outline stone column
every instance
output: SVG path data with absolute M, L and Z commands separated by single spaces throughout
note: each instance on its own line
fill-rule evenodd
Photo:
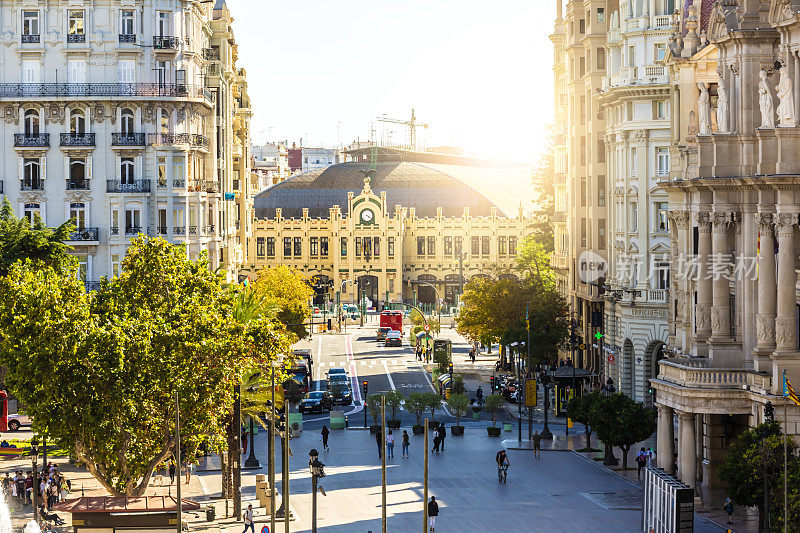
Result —
M 673 408 L 663 405 L 657 404 L 658 412 L 657 435 L 657 461 L 658 467 L 663 469 L 668 473 L 672 474 L 674 463 L 674 439 Z
M 729 340 L 731 336 L 730 309 L 730 291 L 729 287 L 730 277 L 730 257 L 728 253 L 728 232 L 730 221 L 727 213 L 716 212 L 711 215 L 713 228 L 712 251 L 712 259 L 713 267 L 710 272 L 712 287 L 711 328 L 713 341 L 724 340 Z
M 796 320 L 796 289 L 795 255 L 794 250 L 794 232 L 797 220 L 797 215 L 792 213 L 781 213 L 776 216 L 776 230 L 778 242 L 777 313 L 775 332 L 776 348 L 775 355 L 776 359 L 797 353 Z M 780 376 L 773 375 L 773 382 L 780 381 Z M 780 372 L 776 365 L 774 372 Z
M 773 224 L 775 215 L 771 213 L 757 213 L 756 218 L 759 234 L 758 280 L 757 344 L 754 355 L 757 370 L 764 370 L 761 365 L 766 365 L 768 355 L 773 353 L 775 348 L 776 291 L 776 284 L 774 228 Z
M 697 301 L 695 312 L 695 323 L 696 329 L 695 336 L 698 341 L 704 341 L 708 338 L 711 331 L 710 315 L 712 302 L 712 281 L 709 275 L 709 266 L 711 247 L 711 226 L 709 213 L 705 212 L 696 213 L 696 219 L 698 230 L 698 253 L 697 262 L 698 266 L 696 283 Z M 697 355 L 706 355 L 702 353 Z
M 696 487 L 696 481 L 697 461 L 695 415 L 694 413 L 679 411 L 679 452 L 678 456 L 679 466 L 679 477 L 685 484 L 691 487 Z

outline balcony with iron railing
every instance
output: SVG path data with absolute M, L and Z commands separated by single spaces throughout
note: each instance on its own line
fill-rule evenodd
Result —
M 203 59 L 209 61 L 220 61 L 220 51 L 218 47 L 211 47 L 209 48 L 203 48 Z
M 213 235 L 215 232 L 215 226 L 213 225 L 208 225 L 205 227 L 205 231 L 206 235 Z
M 95 141 L 96 133 L 60 133 L 60 146 L 68 148 L 91 148 L 95 147 Z
M 1 179 L 0 182 L 0 194 L 4 194 L 4 191 L 3 184 L 4 183 Z
M 144 133 L 112 133 L 112 146 L 131 147 L 146 147 L 146 137 Z
M 90 190 L 90 181 L 86 179 L 67 179 L 66 182 L 66 190 Z
M 28 149 L 35 148 L 49 148 L 50 144 L 49 139 L 49 134 L 45 133 L 30 134 L 24 133 L 14 134 L 14 148 L 24 148 Z
M 126 44 L 134 44 L 138 41 L 137 40 L 136 34 L 119 34 L 118 38 L 119 42 L 119 43 Z
M 186 228 L 181 226 L 174 226 L 173 229 L 173 235 L 182 236 L 186 234 Z
M 128 193 L 141 194 L 150 192 L 150 179 L 135 179 L 133 180 L 128 180 L 124 181 L 120 180 L 107 180 L 107 193 Z
M 84 285 L 87 292 L 90 292 L 95 291 L 101 288 L 104 282 L 100 281 L 96 281 L 84 280 Z
M 83 33 L 71 33 L 67 35 L 67 43 L 71 44 L 78 43 L 86 43 L 86 35 Z
M 179 38 L 172 36 L 166 36 L 161 35 L 153 37 L 153 48 L 157 50 L 177 50 L 180 41 Z
M 167 235 L 168 231 L 168 228 L 165 226 L 158 226 L 157 229 L 157 234 L 160 235 Z
M 70 234 L 69 239 L 70 242 L 99 242 L 99 228 L 95 227 L 84 227 L 86 228 L 79 229 Z
M 24 44 L 39 44 L 41 39 L 39 34 L 23 34 L 21 37 L 21 43 Z
M 139 226 L 126 226 L 125 229 L 125 235 L 128 236 L 133 235 L 137 235 L 142 232 L 142 228 Z
M 40 179 L 32 180 L 20 179 L 20 191 L 39 191 L 44 190 L 44 180 Z
M 125 98 L 134 97 L 167 98 L 203 98 L 209 101 L 213 101 L 213 95 L 208 88 L 198 85 L 151 83 L 0 83 L 0 98 L 22 98 L 100 97 L 104 98 L 121 97 Z
M 194 225 L 196 226 L 188 226 L 188 234 L 191 235 L 197 235 L 198 233 L 198 226 Z
M 200 134 L 180 133 L 153 133 L 148 135 L 151 144 L 172 145 L 180 145 L 185 144 L 194 147 L 203 148 L 207 149 L 209 146 L 209 142 L 208 138 Z

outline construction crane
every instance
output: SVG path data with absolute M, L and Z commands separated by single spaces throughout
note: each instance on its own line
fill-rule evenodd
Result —
M 412 107 L 410 120 L 406 120 L 394 119 L 386 116 L 385 114 L 377 118 L 378 121 L 389 123 L 399 124 L 408 126 L 410 130 L 410 146 L 412 150 L 416 149 L 416 127 L 428 128 L 430 124 L 424 123 L 418 123 L 415 115 L 415 111 Z

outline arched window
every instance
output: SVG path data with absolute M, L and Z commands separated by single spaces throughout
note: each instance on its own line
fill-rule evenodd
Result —
M 25 112 L 24 117 L 24 132 L 25 136 L 30 137 L 39 136 L 39 114 L 37 110 L 30 109 Z
M 134 133 L 134 114 L 132 110 L 127 108 L 123 108 L 121 114 L 121 133 L 125 135 L 130 135 Z
M 165 109 L 161 109 L 161 134 L 168 134 L 170 131 L 170 116 L 169 112 Z
M 70 133 L 74 135 L 82 135 L 86 133 L 86 119 L 85 112 L 80 109 L 75 109 L 70 111 Z
M 134 159 L 131 157 L 125 157 L 121 159 L 121 182 L 124 184 L 133 184 L 134 178 Z

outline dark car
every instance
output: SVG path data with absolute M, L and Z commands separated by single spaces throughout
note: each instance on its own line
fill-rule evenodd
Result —
M 400 332 L 395 330 L 391 330 L 387 335 L 385 339 L 385 346 L 402 346 L 402 336 Z
M 330 411 L 333 405 L 333 398 L 330 393 L 323 391 L 314 391 L 306 394 L 304 398 L 300 403 L 298 409 L 300 413 L 313 412 L 319 412 Z
M 348 382 L 338 381 L 334 381 L 329 388 L 329 391 L 333 399 L 334 405 L 349 405 L 353 402 L 352 389 Z
M 389 327 L 379 327 L 377 331 L 377 336 L 376 340 L 379 342 L 387 340 L 386 339 L 387 334 L 393 330 Z

